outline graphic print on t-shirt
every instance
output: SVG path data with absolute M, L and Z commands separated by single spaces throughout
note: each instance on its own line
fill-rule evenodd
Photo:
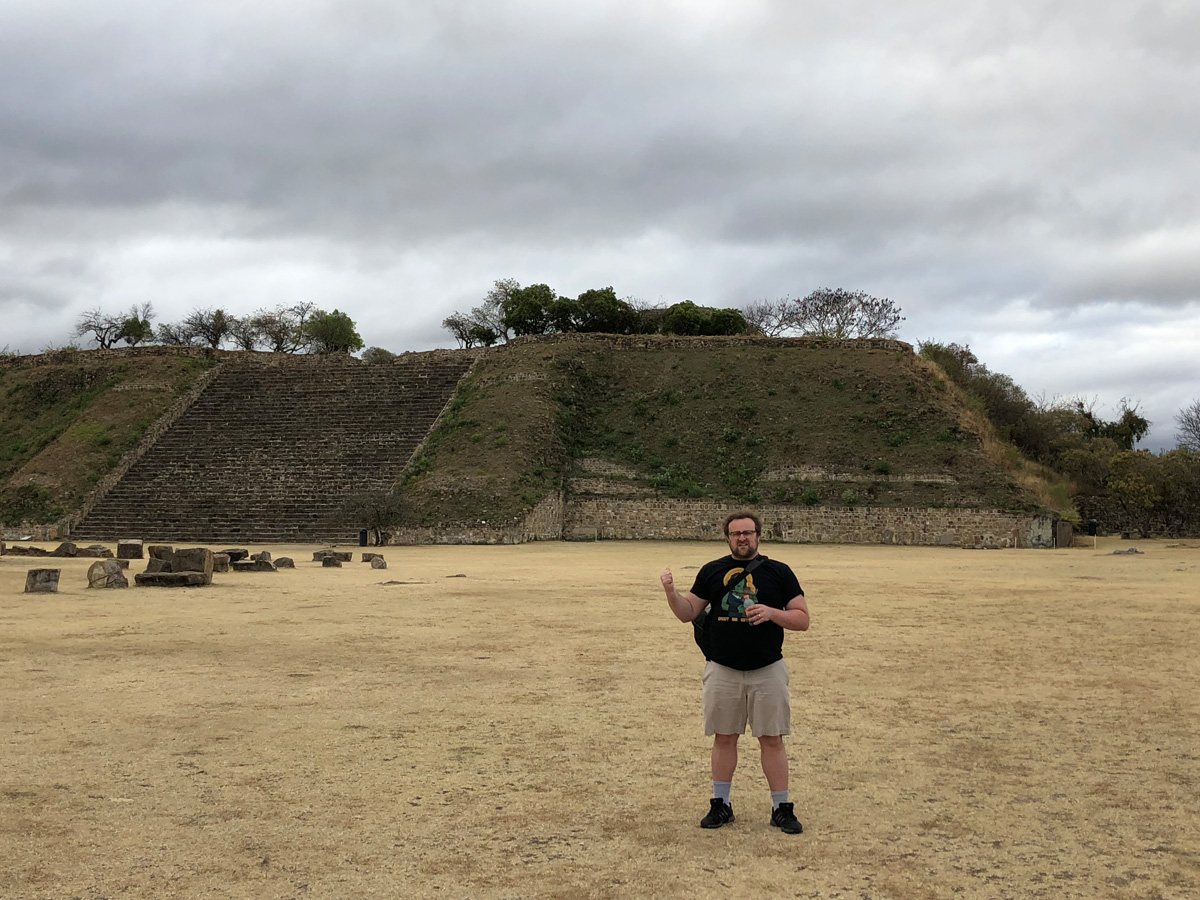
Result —
M 741 576 L 744 570 L 736 567 L 725 574 L 723 582 L 726 587 L 733 586 L 722 598 L 721 603 L 722 610 L 729 616 L 731 621 L 746 621 L 746 608 L 757 603 L 757 593 L 752 574 L 748 575 L 743 579 Z

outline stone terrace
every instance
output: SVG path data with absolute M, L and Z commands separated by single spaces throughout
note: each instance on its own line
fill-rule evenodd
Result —
M 345 505 L 354 495 L 390 489 L 454 393 L 474 357 L 468 353 L 436 352 L 404 354 L 387 365 L 369 365 L 345 356 L 301 357 L 256 354 L 226 361 L 221 372 L 192 405 L 71 532 L 75 540 L 113 540 L 131 535 L 153 541 L 346 542 L 357 536 L 356 525 L 346 520 Z

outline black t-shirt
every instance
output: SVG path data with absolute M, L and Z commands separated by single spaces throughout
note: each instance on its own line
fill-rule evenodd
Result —
M 744 579 L 742 573 L 747 561 L 738 561 L 730 555 L 704 565 L 698 572 L 691 592 L 708 603 L 710 622 L 706 623 L 708 629 L 710 658 L 721 665 L 740 670 L 751 670 L 769 665 L 781 659 L 784 629 L 774 621 L 752 626 L 745 615 L 746 608 L 757 603 L 784 610 L 789 601 L 803 592 L 794 573 L 786 564 L 762 557 L 762 562 Z

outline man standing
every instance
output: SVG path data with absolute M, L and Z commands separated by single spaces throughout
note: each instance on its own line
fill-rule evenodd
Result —
M 809 614 L 803 591 L 789 566 L 758 554 L 762 520 L 753 512 L 739 511 L 725 518 L 724 530 L 731 554 L 702 566 L 689 593 L 678 592 L 669 567 L 660 577 L 671 611 L 683 622 L 691 622 L 709 606 L 704 626 L 706 663 L 703 679 L 703 701 L 706 735 L 714 736 L 711 761 L 714 797 L 700 827 L 714 829 L 735 821 L 730 801 L 731 782 L 738 760 L 737 743 L 748 723 L 760 746 L 761 763 L 772 797 L 771 825 L 791 835 L 803 831 L 788 796 L 788 759 L 782 736 L 790 733 L 789 673 L 781 654 L 785 630 L 804 631 L 809 627 Z

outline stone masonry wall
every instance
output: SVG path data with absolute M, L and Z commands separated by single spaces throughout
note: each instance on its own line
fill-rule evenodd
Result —
M 927 545 L 967 547 L 1030 547 L 1042 542 L 1034 528 L 1039 517 L 1014 515 L 998 511 L 954 509 L 878 508 L 833 508 L 797 505 L 753 507 L 763 520 L 764 535 L 776 542 Z M 734 508 L 728 502 L 663 499 L 604 499 L 578 498 L 566 505 L 563 536 L 603 539 L 702 540 L 721 539 L 721 522 Z
M 544 499 L 522 522 L 505 525 L 479 524 L 397 529 L 392 535 L 392 544 L 515 544 L 536 540 L 722 540 L 721 522 L 735 507 L 727 502 L 667 499 L 579 498 L 567 501 L 556 495 Z M 763 520 L 764 535 L 773 542 L 917 545 L 971 548 L 1020 548 L 1053 546 L 1053 535 L 1046 517 L 1014 515 L 992 510 L 891 508 L 834 508 L 778 505 L 753 507 Z

